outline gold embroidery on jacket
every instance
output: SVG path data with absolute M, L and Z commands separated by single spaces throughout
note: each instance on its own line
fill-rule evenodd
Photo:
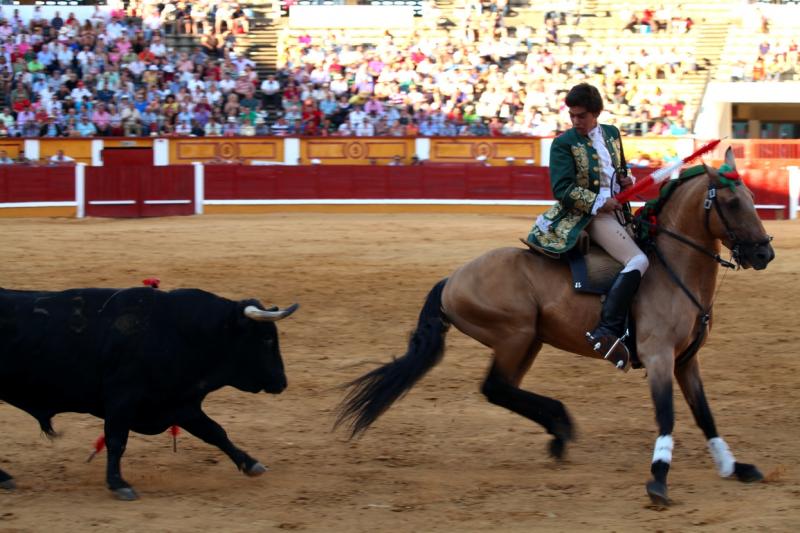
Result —
M 563 249 L 566 245 L 570 233 L 581 220 L 583 215 L 582 214 L 570 211 L 554 224 L 550 226 L 549 231 L 543 232 L 535 225 L 533 231 L 539 244 L 544 247 L 548 247 L 557 250 Z M 557 217 L 561 211 L 560 206 L 555 205 L 544 216 L 550 220 Z
M 588 153 L 584 145 L 570 146 L 576 166 L 577 176 L 576 175 L 578 185 L 585 188 L 588 187 L 589 171 L 589 160 Z
M 620 155 L 621 153 L 621 144 L 620 139 L 612 138 L 611 140 L 614 150 L 613 155 L 612 153 L 615 168 L 619 168 L 621 165 Z
M 578 210 L 584 213 L 589 213 L 595 201 L 597 194 L 585 188 L 576 187 L 570 191 L 569 196 L 573 201 L 573 207 Z

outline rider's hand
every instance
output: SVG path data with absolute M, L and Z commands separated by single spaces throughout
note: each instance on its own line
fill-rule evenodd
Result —
M 618 177 L 618 182 L 622 190 L 626 189 L 631 186 L 633 185 L 633 180 L 629 175 L 628 177 L 627 175 L 622 177 Z
M 598 209 L 598 212 L 609 213 L 622 208 L 621 203 L 611 196 L 603 205 L 603 206 Z

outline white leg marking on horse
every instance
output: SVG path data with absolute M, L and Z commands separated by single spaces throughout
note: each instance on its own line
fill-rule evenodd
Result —
M 657 438 L 655 444 L 652 462 L 654 463 L 660 461 L 671 464 L 673 447 L 674 445 L 673 439 L 671 435 L 662 435 Z
M 734 473 L 735 459 L 726 442 L 720 437 L 716 437 L 708 440 L 708 447 L 718 471 L 721 477 L 727 477 Z

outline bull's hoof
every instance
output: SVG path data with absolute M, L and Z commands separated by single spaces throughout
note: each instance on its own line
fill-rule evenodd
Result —
M 548 449 L 550 456 L 559 461 L 563 460 L 565 456 L 566 442 L 563 438 L 556 437 L 551 440 L 549 444 Z
M 0 489 L 3 489 L 11 491 L 16 489 L 16 484 L 13 478 L 9 478 L 0 482 Z
M 646 489 L 649 497 L 654 505 L 662 507 L 668 507 L 671 503 L 667 494 L 667 484 L 654 480 L 647 482 Z
M 764 479 L 764 476 L 755 465 L 750 464 L 735 462 L 734 473 L 738 481 L 749 483 L 761 481 Z
M 112 492 L 116 498 L 122 501 L 134 501 L 138 499 L 138 495 L 133 488 L 129 487 L 124 487 L 116 489 L 112 489 Z
M 247 476 L 252 477 L 256 477 L 261 475 L 268 471 L 268 467 L 267 467 L 259 462 L 256 462 L 248 469 L 244 471 Z

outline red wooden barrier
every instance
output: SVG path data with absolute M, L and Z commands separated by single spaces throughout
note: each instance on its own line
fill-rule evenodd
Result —
M 114 166 L 116 167 L 87 167 L 86 172 L 86 215 L 102 217 L 138 217 L 184 215 L 194 214 L 194 168 L 185 166 L 150 167 Z
M 543 200 L 550 196 L 549 178 L 545 167 L 487 167 L 472 165 L 432 165 L 408 167 L 378 166 L 240 166 L 210 165 L 205 168 L 205 197 L 210 200 L 247 199 L 452 199 L 516 199 Z
M 16 165 L 1 165 L 0 170 L 0 203 L 49 202 L 64 202 L 75 201 L 75 170 L 73 166 L 53 167 L 32 167 Z

